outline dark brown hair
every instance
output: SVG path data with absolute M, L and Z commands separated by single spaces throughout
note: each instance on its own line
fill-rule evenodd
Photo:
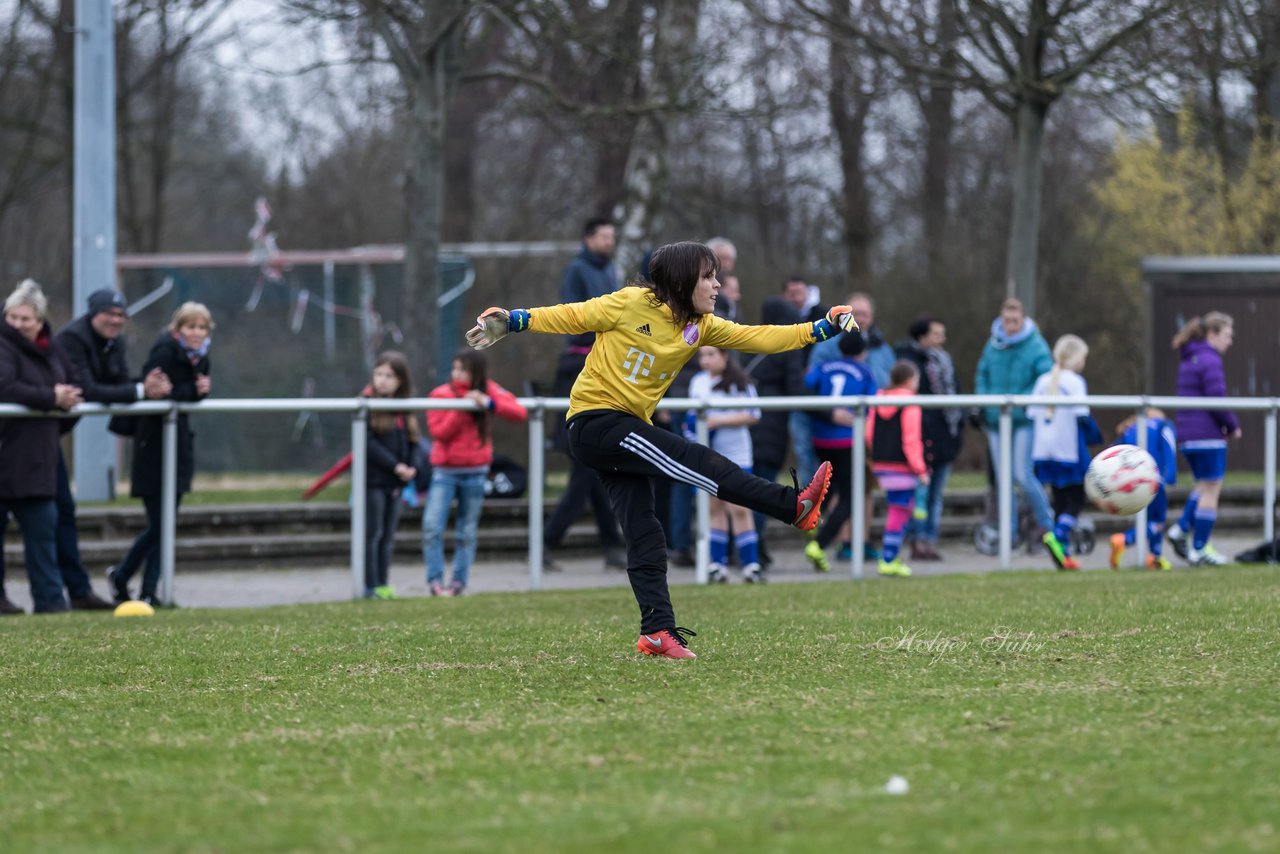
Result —
M 693 304 L 693 293 L 701 278 L 708 272 L 718 273 L 720 269 L 719 260 L 710 247 L 701 243 L 686 241 L 661 246 L 654 250 L 649 262 L 649 273 L 650 283 L 646 285 L 651 291 L 650 302 L 667 305 L 670 309 L 676 326 L 683 327 L 699 318 Z
M 1190 341 L 1203 339 L 1208 333 L 1217 332 L 1226 327 L 1234 325 L 1233 320 L 1230 316 L 1222 312 L 1212 311 L 1200 317 L 1194 317 L 1182 326 L 1172 339 L 1172 348 L 1177 350 Z
M 901 387 L 913 377 L 918 377 L 920 372 L 915 364 L 906 360 L 899 360 L 894 363 L 890 372 L 890 386 L 894 388 Z
M 414 414 L 409 412 L 378 411 L 370 414 L 369 429 L 376 433 L 386 433 L 396 428 L 398 421 L 402 418 L 405 429 L 410 441 L 416 443 L 421 435 Z M 413 387 L 407 360 L 404 354 L 397 351 L 386 351 L 377 358 L 373 369 L 386 365 L 390 368 L 398 381 L 398 389 L 393 393 L 392 398 L 405 399 L 412 397 Z M 369 396 L 376 396 L 370 383 Z
M 752 384 L 752 380 L 749 374 L 741 365 L 733 352 L 709 345 L 704 345 L 721 352 L 725 360 L 725 367 L 718 382 L 713 386 L 713 390 L 721 390 L 727 393 L 731 392 L 744 393 L 748 386 Z
M 461 348 L 455 352 L 452 361 L 460 363 L 465 370 L 471 375 L 471 389 L 487 393 L 487 360 L 483 353 L 469 348 Z M 487 410 L 470 413 L 479 434 L 482 443 L 488 440 L 490 433 L 491 412 Z

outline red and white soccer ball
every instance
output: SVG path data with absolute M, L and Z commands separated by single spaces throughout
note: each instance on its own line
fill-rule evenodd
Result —
M 1134 445 L 1116 445 L 1101 452 L 1093 458 L 1085 476 L 1085 491 L 1090 500 L 1098 507 L 1108 513 L 1116 515 L 1134 515 L 1149 505 L 1157 494 L 1161 483 L 1158 467 L 1153 457 L 1146 451 Z

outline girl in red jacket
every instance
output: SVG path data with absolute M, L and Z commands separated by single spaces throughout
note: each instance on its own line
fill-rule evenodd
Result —
M 430 595 L 460 595 L 465 591 L 476 548 L 478 522 L 484 498 L 484 482 L 492 459 L 491 424 L 493 414 L 514 422 L 525 422 L 527 413 L 512 394 L 487 377 L 486 359 L 483 354 L 465 348 L 456 353 L 452 365 L 450 382 L 435 388 L 430 394 L 430 398 L 471 400 L 475 410 L 430 410 L 427 414 L 428 429 L 433 441 L 431 454 L 432 478 L 422 519 L 424 559 Z M 457 497 L 456 544 L 452 579 L 447 591 L 444 585 L 444 563 L 443 544 L 450 506 Z
M 881 575 L 907 577 L 911 575 L 911 569 L 904 564 L 899 556 L 906 526 L 912 516 L 916 488 L 929 482 L 921 436 L 921 409 L 917 406 L 898 407 L 893 405 L 877 404 L 867 422 L 866 438 L 873 470 L 887 498 L 888 511 L 878 571 Z M 890 388 L 880 390 L 876 397 L 895 397 L 916 395 L 919 384 L 919 371 L 913 363 L 903 360 L 895 363 L 890 374 Z

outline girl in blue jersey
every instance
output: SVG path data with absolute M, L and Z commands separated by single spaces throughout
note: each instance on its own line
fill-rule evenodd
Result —
M 1161 481 L 1158 492 L 1147 509 L 1147 528 L 1150 553 L 1147 557 L 1146 565 L 1148 569 L 1171 570 L 1171 562 L 1162 553 L 1168 502 L 1167 487 L 1176 483 L 1177 453 L 1176 432 L 1162 410 L 1150 407 L 1146 410 L 1147 420 L 1147 450 L 1156 461 Z M 1109 564 L 1112 569 L 1118 569 L 1126 547 L 1136 542 L 1136 526 L 1110 536 L 1111 550 Z M 1117 427 L 1117 444 L 1139 445 L 1137 416 L 1130 416 Z
M 853 415 L 851 410 L 843 408 L 832 410 L 817 410 L 810 413 L 813 447 L 819 459 L 831 464 L 838 501 L 837 506 L 825 519 L 816 539 L 807 543 L 803 552 L 817 572 L 827 572 L 831 568 L 825 550 L 836 538 L 850 517 L 854 502 L 852 491 L 852 471 Z M 870 367 L 859 358 L 865 351 L 865 338 L 859 331 L 841 335 L 838 344 L 841 358 L 812 365 L 806 374 L 805 382 L 816 394 L 824 396 L 843 396 L 874 395 L 878 389 Z

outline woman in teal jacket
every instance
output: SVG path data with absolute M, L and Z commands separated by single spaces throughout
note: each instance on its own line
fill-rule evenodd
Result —
M 978 365 L 975 386 L 975 394 L 1031 394 L 1038 377 L 1052 369 L 1053 359 L 1049 346 L 1032 319 L 1027 317 L 1021 301 L 1010 297 L 1002 304 L 1000 316 L 993 321 L 990 339 L 985 346 Z M 1012 459 L 1012 478 L 1032 512 L 1041 531 L 1053 530 L 1054 517 L 1043 487 L 1035 477 L 1032 456 L 1033 427 L 1023 407 L 1015 407 L 1012 413 L 1013 438 Z M 984 410 L 989 448 L 993 467 L 998 473 L 999 457 L 998 407 L 988 407 Z M 1017 511 L 1015 503 L 1012 530 L 1017 531 Z

